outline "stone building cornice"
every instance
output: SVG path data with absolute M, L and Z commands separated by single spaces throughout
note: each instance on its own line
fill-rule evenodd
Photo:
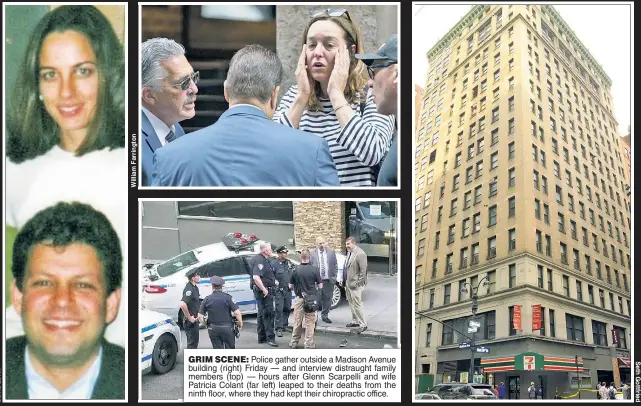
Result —
M 428 60 L 432 58 L 439 53 L 455 38 L 471 23 L 481 15 L 486 9 L 490 7 L 489 5 L 476 5 L 464 16 L 462 18 L 447 34 L 438 41 L 436 45 L 429 50 L 427 54 Z
M 593 66 L 598 74 L 605 83 L 605 84 L 609 89 L 613 83 L 602 67 L 591 54 L 589 51 L 578 38 L 578 37 L 561 16 L 557 10 L 551 5 L 542 5 L 541 8 L 547 12 L 550 17 L 551 21 L 555 23 L 566 36 L 568 41 L 574 45 L 589 61 Z

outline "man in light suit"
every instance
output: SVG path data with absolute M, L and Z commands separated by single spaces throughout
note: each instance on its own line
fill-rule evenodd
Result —
M 279 87 L 282 77 L 282 65 L 275 53 L 259 45 L 249 45 L 236 53 L 231 60 L 227 77 L 224 86 L 224 95 L 230 107 L 215 124 L 192 133 L 155 152 L 152 186 L 339 186 L 338 175 L 326 141 L 320 137 L 270 121 L 277 104 Z
M 346 246 L 348 253 L 345 263 L 344 277 L 346 282 L 346 294 L 352 315 L 352 322 L 347 324 L 346 327 L 360 327 L 359 334 L 367 329 L 367 325 L 364 319 L 364 310 L 361 296 L 364 289 L 367 284 L 367 256 L 363 250 L 357 246 L 354 237 L 348 237 L 346 240 Z
M 142 135 L 141 141 L 142 151 L 142 186 L 150 186 L 153 167 L 153 156 L 155 151 L 185 134 L 184 129 L 177 123 L 195 116 L 195 102 L 198 89 L 196 85 L 199 78 L 199 73 L 194 71 L 184 55 L 185 51 L 184 47 L 172 40 L 164 38 L 154 38 L 144 42 L 141 46 L 142 77 L 141 96 L 142 109 L 141 113 Z
M 319 269 L 323 286 L 321 302 L 322 306 L 321 315 L 321 319 L 328 324 L 333 322 L 327 317 L 330 310 L 334 287 L 337 275 L 337 260 L 334 251 L 326 245 L 324 237 L 318 236 L 316 239 L 317 248 L 314 248 L 311 252 L 311 265 Z

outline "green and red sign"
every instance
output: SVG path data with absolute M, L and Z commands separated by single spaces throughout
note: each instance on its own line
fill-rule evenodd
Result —
M 507 356 L 491 358 L 485 358 L 481 359 L 481 366 L 485 372 L 518 371 L 531 371 L 535 370 L 558 371 L 577 371 L 577 364 L 574 358 L 555 356 L 549 356 L 531 352 L 511 356 Z M 578 370 L 583 372 L 583 361 L 581 357 L 578 360 Z

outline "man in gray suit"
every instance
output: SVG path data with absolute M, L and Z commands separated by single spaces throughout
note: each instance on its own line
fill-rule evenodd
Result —
M 186 49 L 175 41 L 165 38 L 152 38 L 141 44 L 141 73 L 142 77 L 141 92 L 141 131 L 143 135 L 141 139 L 142 162 L 141 169 L 142 179 L 141 186 L 151 186 L 153 163 L 153 156 L 155 151 L 185 134 L 179 122 L 194 117 L 195 113 L 195 102 L 198 90 L 196 84 L 199 78 L 199 73 L 194 71 L 184 55 Z
M 347 324 L 346 327 L 360 327 L 359 334 L 367 329 L 367 325 L 364 319 L 364 312 L 362 298 L 361 298 L 364 288 L 367 284 L 367 256 L 363 250 L 357 246 L 354 237 L 349 236 L 346 240 L 346 246 L 348 253 L 345 263 L 346 279 L 346 294 L 352 315 L 352 322 Z
M 320 236 L 316 238 L 317 247 L 311 251 L 311 265 L 316 267 L 320 270 L 320 274 L 323 286 L 321 303 L 322 301 L 321 319 L 327 323 L 332 323 L 328 316 L 331 305 L 331 301 L 336 280 L 337 274 L 337 261 L 335 253 L 331 248 L 327 247 L 324 237 Z

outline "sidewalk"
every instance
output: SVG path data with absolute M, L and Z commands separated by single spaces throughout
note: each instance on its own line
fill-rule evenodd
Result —
M 368 274 L 368 283 L 364 290 L 362 295 L 365 317 L 368 328 L 360 335 L 370 337 L 394 339 L 398 338 L 398 274 L 391 276 L 379 274 Z M 320 319 L 320 311 L 316 332 L 321 333 L 330 333 L 348 335 L 355 334 L 356 329 L 344 326 L 352 321 L 350 307 L 345 298 L 336 309 L 330 311 L 328 316 L 332 323 L 328 324 Z M 256 324 L 255 316 L 247 316 L 246 324 Z M 288 325 L 293 325 L 291 313 Z

